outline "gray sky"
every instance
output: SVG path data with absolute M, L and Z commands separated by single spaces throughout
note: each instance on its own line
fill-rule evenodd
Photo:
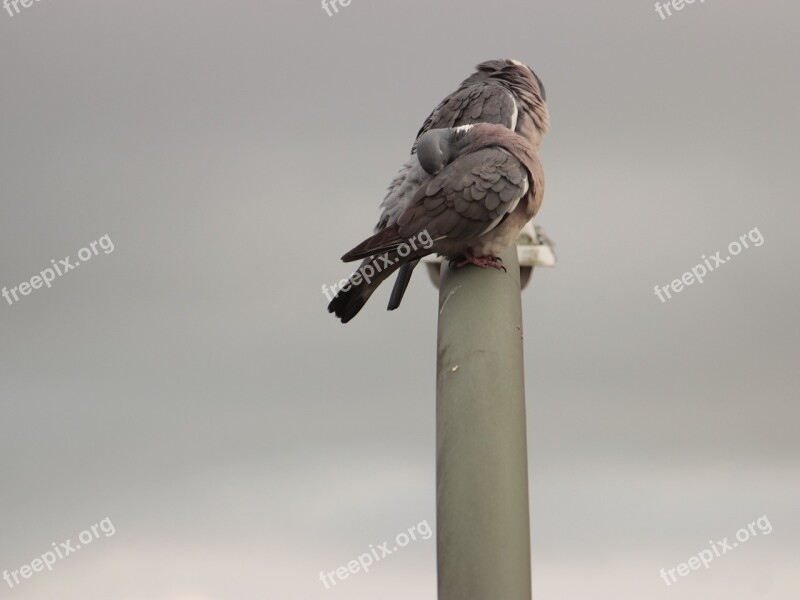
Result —
M 556 599 L 793 599 L 800 596 L 800 491 L 798 381 L 797 139 L 800 134 L 797 24 L 800 7 L 776 0 L 696 2 L 662 21 L 650 2 L 477 2 L 466 0 L 352 3 L 330 18 L 317 2 L 90 2 L 37 2 L 12 17 L 0 8 L 0 286 L 14 287 L 107 234 L 115 246 L 10 305 L 0 297 L 0 570 L 14 571 L 108 516 L 116 529 L 12 588 L 0 580 L 0 597 L 21 600 L 275 600 L 436 598 L 435 538 L 420 540 L 327 591 L 317 578 L 424 520 L 435 528 L 434 435 L 436 291 L 418 272 L 400 310 L 386 313 L 387 285 L 347 327 L 328 315 L 320 288 L 350 274 L 338 257 L 370 233 L 384 191 L 428 112 L 483 60 L 509 56 L 531 64 L 546 84 L 552 125 L 541 154 L 548 183 L 538 221 L 557 243 L 558 268 L 537 271 L 524 297 L 534 597 Z M 669 587 L 658 575 L 764 515 L 773 527 Z M 755 227 L 764 239 L 664 304 L 653 293 Z

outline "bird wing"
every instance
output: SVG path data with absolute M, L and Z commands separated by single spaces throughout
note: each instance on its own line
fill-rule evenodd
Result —
M 426 230 L 434 239 L 445 237 L 451 240 L 469 239 L 481 235 L 496 226 L 504 217 L 515 209 L 519 201 L 529 190 L 528 172 L 517 158 L 504 149 L 497 147 L 488 147 L 458 158 L 419 189 L 408 209 L 398 219 L 398 235 L 402 238 L 409 238 Z
M 495 227 L 504 217 L 515 209 L 520 200 L 530 189 L 527 170 L 518 159 L 504 149 L 497 147 L 489 147 L 457 158 L 418 190 L 411 204 L 398 219 L 395 225 L 382 229 L 344 255 L 342 259 L 346 262 L 392 250 L 425 232 L 435 240 L 446 238 L 450 240 L 466 240 L 483 234 Z
M 417 134 L 417 138 L 412 149 L 413 154 L 416 150 L 416 144 L 420 136 L 430 129 L 446 128 L 482 122 L 503 125 L 513 130 L 516 124 L 518 113 L 517 104 L 512 94 L 501 85 L 497 83 L 483 81 L 477 84 L 462 88 L 445 98 L 432 112 L 425 121 Z
M 405 163 L 387 188 L 387 192 L 380 206 L 381 212 L 376 231 L 394 223 L 396 219 L 409 204 L 410 195 L 427 175 L 420 166 L 414 155 L 419 137 L 430 129 L 446 128 L 483 122 L 503 125 L 513 130 L 517 124 L 518 114 L 517 104 L 512 94 L 501 85 L 493 82 L 481 81 L 460 88 L 442 100 L 426 119 L 419 131 L 412 147 L 412 157 Z

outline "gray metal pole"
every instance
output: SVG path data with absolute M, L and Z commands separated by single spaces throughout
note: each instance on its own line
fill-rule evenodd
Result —
M 436 444 L 437 450 L 437 551 L 439 600 L 531 600 L 530 541 L 521 305 L 517 248 L 513 246 L 500 255 L 508 271 L 470 267 L 452 269 L 443 261 L 440 287 L 437 368 Z

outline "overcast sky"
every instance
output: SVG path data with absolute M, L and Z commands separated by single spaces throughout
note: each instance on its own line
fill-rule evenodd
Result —
M 15 571 L 107 517 L 115 528 L 12 588 L 0 580 L 0 598 L 24 600 L 183 600 L 436 599 L 435 537 L 419 540 L 328 590 L 317 578 L 422 521 L 435 528 L 435 361 L 437 292 L 420 270 L 398 311 L 387 313 L 388 285 L 345 327 L 326 312 L 321 288 L 350 274 L 338 257 L 370 233 L 384 192 L 429 111 L 483 60 L 508 57 L 531 64 L 546 85 L 552 127 L 541 152 L 548 186 L 537 221 L 557 243 L 558 267 L 538 270 L 523 296 L 534 597 L 547 600 L 792 599 L 800 597 L 799 327 L 797 162 L 800 137 L 797 4 L 775 0 L 696 2 L 662 20 L 650 1 L 353 1 L 329 17 L 317 1 L 44 1 L 0 14 L 0 287 L 14 288 L 106 236 L 113 245 L 15 302 L 0 301 L 0 570 Z M 659 575 L 764 515 L 773 527 L 668 587 Z M 763 239 L 663 304 L 653 293 L 755 228 Z

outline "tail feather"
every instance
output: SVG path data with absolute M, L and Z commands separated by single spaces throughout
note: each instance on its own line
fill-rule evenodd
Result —
M 341 259 L 345 262 L 349 262 L 396 249 L 403 241 L 398 232 L 398 226 L 394 225 L 378 231 L 345 254 Z
M 379 260 L 364 260 L 356 273 L 362 274 L 358 283 L 349 285 L 348 290 L 340 290 L 328 305 L 328 311 L 335 314 L 343 323 L 347 323 L 359 313 L 377 287 L 395 271 L 404 265 L 397 260 L 398 256 L 395 252 L 390 254 L 393 264 L 379 271 L 374 267 Z M 373 264 L 374 276 L 369 276 L 369 281 L 363 277 L 364 267 Z M 352 275 L 350 281 L 354 280 Z
M 387 310 L 392 311 L 399 307 L 408 286 L 415 267 L 419 264 L 419 260 L 415 260 L 405 264 L 401 267 L 394 285 L 387 308 Z

